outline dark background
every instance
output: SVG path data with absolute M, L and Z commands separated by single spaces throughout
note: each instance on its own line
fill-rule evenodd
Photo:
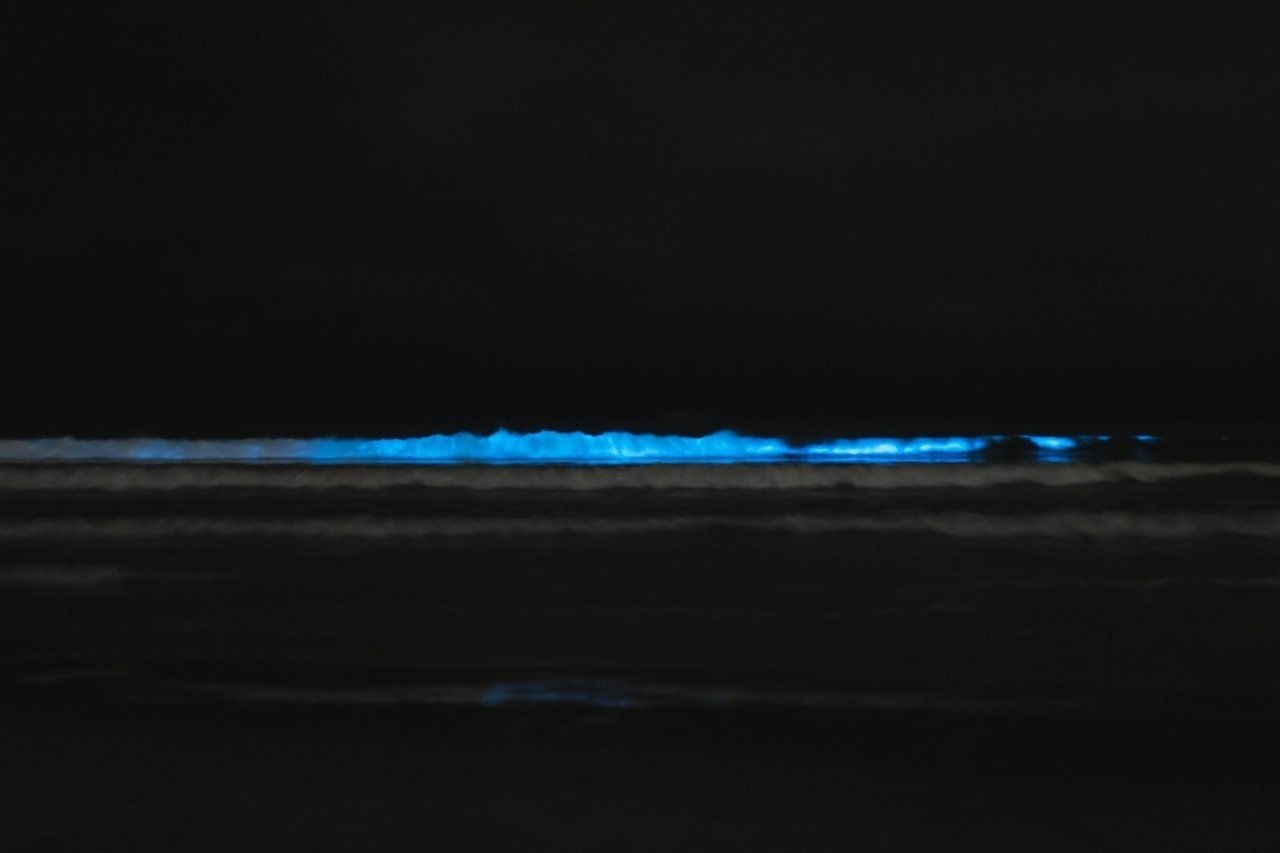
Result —
M 1161 4 L 1015 3 L 939 8 L 887 2 L 795 11 L 783 3 L 528 4 L 515 10 L 467 4 L 188 3 L 149 7 L 29 4 L 6 24 L 0 435 L 401 433 L 515 427 L 903 429 L 1267 421 L 1280 412 L 1279 8 L 1274 4 Z

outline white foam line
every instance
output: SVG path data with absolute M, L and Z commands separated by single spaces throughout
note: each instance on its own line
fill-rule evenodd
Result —
M 88 587 L 106 585 L 117 583 L 125 579 L 127 572 L 115 567 L 91 565 L 69 566 L 41 565 L 24 565 L 0 569 L 0 585 L 9 586 L 54 587 Z
M 145 571 L 112 566 L 87 564 L 81 565 L 23 564 L 14 566 L 0 567 L 0 586 L 76 588 L 106 586 L 137 579 L 178 582 L 207 581 L 216 579 L 218 575 L 214 573 L 200 573 L 180 571 Z
M 340 489 L 373 490 L 404 487 L 471 490 L 767 490 L 814 489 L 845 487 L 865 489 L 975 488 L 1017 484 L 1062 487 L 1121 482 L 1150 483 L 1214 476 L 1280 477 L 1280 464 L 1261 462 L 1215 463 L 1166 463 L 1110 462 L 1091 464 L 907 464 L 878 466 L 825 464 L 601 466 L 394 466 L 172 465 L 124 464 L 104 465 L 0 465 L 0 491 L 158 491 L 250 488 L 311 491 Z
M 812 534 L 859 532 L 927 533 L 963 538 L 1041 537 L 1060 538 L 1093 538 L 1124 537 L 1174 539 L 1219 534 L 1255 537 L 1280 537 L 1280 511 L 1231 514 L 1197 513 L 1169 514 L 1141 514 L 1121 512 L 1058 512 L 1016 515 L 987 515 L 965 512 L 886 516 L 871 515 L 679 516 L 631 518 L 474 518 L 470 517 L 382 518 L 362 516 L 292 519 L 219 517 L 133 517 L 108 519 L 56 518 L 0 522 L 0 539 L 59 538 L 157 538 L 191 536 L 383 539 L 387 538 L 574 535 L 595 536 L 662 533 L 721 529 Z

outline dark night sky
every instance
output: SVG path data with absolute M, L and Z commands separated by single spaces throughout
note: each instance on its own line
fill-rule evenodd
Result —
M 1265 420 L 1280 414 L 1280 6 L 1158 3 L 1120 15 L 1111 4 L 1017 2 L 940 10 L 899 3 L 837 5 L 840 13 L 794 12 L 788 4 L 527 4 L 516 11 L 466 4 L 181 3 L 125 13 L 116 3 L 55 13 L 39 3 L 5 27 L 4 263 L 0 337 L 5 374 L 0 434 L 418 433 L 453 428 L 572 426 L 688 430 L 797 424 L 911 429 L 925 425 Z

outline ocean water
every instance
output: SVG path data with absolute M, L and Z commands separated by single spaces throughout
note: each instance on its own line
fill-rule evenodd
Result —
M 636 848 L 682 839 L 767 849 L 787 827 L 816 846 L 862 839 L 904 849 L 957 849 L 1002 837 L 1045 849 L 1163 849 L 1219 837 L 1228 823 L 1255 843 L 1273 826 L 1260 802 L 1276 792 L 1274 718 L 1280 707 L 1280 464 L 1264 455 L 1164 453 L 1157 438 L 1034 437 L 756 444 L 726 446 L 723 436 L 712 446 L 609 444 L 622 458 L 553 443 L 556 455 L 467 452 L 306 443 L 0 442 L 0 616 L 8 729 L 9 803 L 26 803 L 12 840 L 77 848 L 103 838 L 137 846 L 254 847 L 246 826 L 307 838 L 319 849 L 357 843 L 339 827 L 300 829 L 322 800 L 382 846 L 508 840 L 466 808 L 499 795 L 521 816 L 509 829 L 593 845 L 630 820 Z M 455 803 L 454 819 L 381 818 L 386 773 L 408 773 L 394 756 L 411 753 L 425 761 L 407 788 Z M 303 793 L 256 812 L 233 795 L 242 782 L 279 774 L 278 761 L 300 769 L 276 780 Z M 63 836 L 39 795 L 71 775 L 85 788 Z M 887 809 L 894 821 L 838 819 L 831 791 L 843 791 L 850 809 Z M 1200 836 L 1178 821 L 1190 801 L 1212 803 Z M 946 790 L 986 791 L 962 816 L 948 812 Z M 577 763 L 578 774 L 541 776 L 531 756 Z M 607 825 L 568 807 L 589 790 Z M 775 775 L 785 770 L 810 799 L 794 801 Z M 877 773 L 894 780 L 896 794 L 867 794 Z M 761 774 L 758 788 L 724 781 L 735 774 Z M 910 809 L 939 835 L 916 835 Z M 683 790 L 696 779 L 726 798 Z M 562 818 L 586 835 L 556 836 Z M 235 762 L 203 752 L 210 738 Z M 182 771 L 154 756 L 186 755 Z M 1116 805 L 1126 797 L 1143 803 L 1137 815 Z M 485 768 L 479 785 L 466 756 Z

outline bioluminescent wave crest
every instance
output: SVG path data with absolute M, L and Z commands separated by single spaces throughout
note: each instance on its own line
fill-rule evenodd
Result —
M 1061 436 L 1034 435 L 885 438 L 874 437 L 848 438 L 796 444 L 781 438 L 746 436 L 725 430 L 698 437 L 621 432 L 597 433 L 545 431 L 522 433 L 500 430 L 488 435 L 459 433 L 410 438 L 344 438 L 215 440 L 54 438 L 0 441 L 0 462 L 292 463 L 297 464 L 575 464 L 579 465 L 711 463 L 828 463 L 962 462 L 979 461 L 989 452 L 1022 448 L 1041 461 L 1061 461 L 1062 454 L 1109 444 L 1116 439 L 1103 435 Z M 1153 436 L 1136 436 L 1127 440 L 1140 443 L 1155 441 Z
M 967 457 L 985 450 L 995 438 L 973 437 L 951 437 L 947 438 L 913 438 L 909 439 L 875 438 L 844 439 L 806 445 L 798 451 L 809 459 L 870 458 L 924 458 L 944 456 Z

